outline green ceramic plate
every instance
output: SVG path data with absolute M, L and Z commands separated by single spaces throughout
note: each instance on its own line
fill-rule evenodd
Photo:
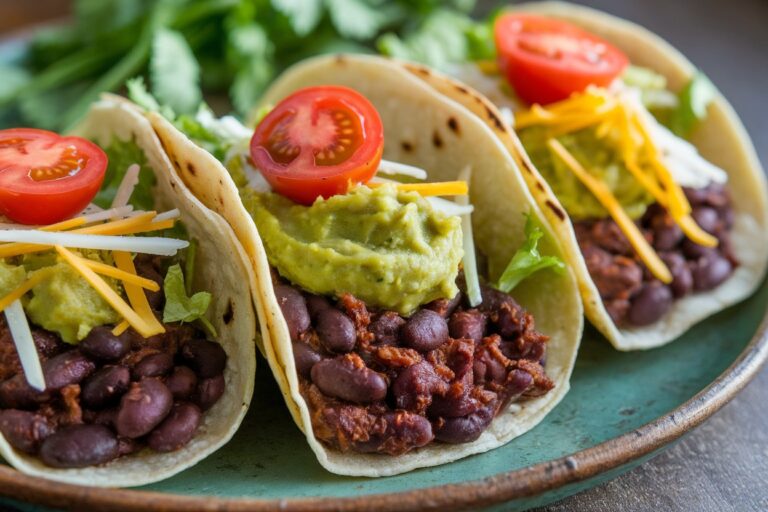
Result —
M 560 405 L 536 428 L 502 448 L 447 465 L 393 477 L 377 479 L 339 477 L 323 471 L 290 418 L 264 361 L 260 361 L 255 398 L 247 419 L 232 442 L 200 464 L 165 482 L 134 490 L 107 490 L 70 486 L 27 477 L 0 463 L 0 495 L 30 503 L 78 509 L 88 506 L 109 510 L 263 510 L 279 508 L 286 510 L 398 510 L 498 507 L 510 511 L 548 503 L 608 480 L 648 458 L 695 427 L 720 408 L 745 385 L 768 356 L 768 321 L 764 321 L 768 304 L 768 283 L 764 284 L 754 297 L 707 320 L 667 347 L 640 353 L 618 353 L 592 329 L 586 332 L 571 383 L 572 389 Z M 47 510 L 0 499 L 0 508 L 11 503 L 26 510 Z M 20 46 L 0 45 L 0 57 L 12 54 Z

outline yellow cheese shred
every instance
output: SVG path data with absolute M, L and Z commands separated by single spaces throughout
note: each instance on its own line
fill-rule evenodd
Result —
M 38 284 L 49 277 L 51 274 L 51 269 L 44 269 L 34 273 L 32 276 L 0 300 L 0 312 L 5 310 L 10 304 L 24 296 L 28 292 Z
M 103 275 L 117 279 L 126 284 L 132 284 L 151 291 L 159 291 L 160 287 L 155 281 L 140 276 L 134 273 L 96 261 L 85 258 L 82 258 L 83 263 L 97 273 Z
M 92 270 L 85 265 L 80 258 L 70 251 L 62 246 L 56 244 L 55 249 L 64 260 L 83 276 L 83 277 L 104 299 L 117 312 L 140 334 L 144 337 L 149 337 L 158 333 L 148 325 L 140 315 L 135 311 L 100 277 Z
M 449 181 L 445 182 L 423 183 L 399 183 L 395 184 L 398 191 L 413 191 L 418 193 L 423 196 L 441 196 L 464 195 L 468 194 L 468 184 L 464 181 Z M 365 184 L 371 188 L 377 188 L 385 184 L 381 182 L 370 182 Z
M 626 213 L 608 187 L 586 171 L 570 152 L 556 139 L 549 139 L 547 143 L 551 150 L 555 153 L 598 200 L 625 234 L 640 258 L 655 277 L 667 285 L 672 282 L 671 272 L 646 240 L 642 233 Z
M 127 321 L 123 320 L 123 321 L 116 325 L 111 332 L 115 336 L 119 336 L 125 332 L 130 326 L 130 325 Z
M 154 334 L 165 333 L 165 328 L 157 319 L 148 302 L 147 298 L 143 289 L 137 285 L 125 282 L 124 287 L 131 305 L 144 321 L 151 329 Z M 119 269 L 129 274 L 136 275 L 136 270 L 130 253 L 119 251 L 113 251 L 113 256 L 116 264 Z

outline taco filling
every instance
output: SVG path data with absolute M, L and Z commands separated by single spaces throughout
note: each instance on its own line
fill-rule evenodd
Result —
M 178 450 L 194 439 L 203 417 L 224 393 L 227 353 L 214 339 L 216 334 L 204 315 L 212 296 L 206 292 L 192 293 L 191 281 L 195 268 L 195 240 L 186 241 L 178 210 L 156 213 L 151 192 L 154 175 L 135 142 L 117 140 L 104 150 L 86 139 L 62 136 L 40 130 L 0 130 L 0 157 L 5 168 L 17 175 L 3 189 L 14 193 L 0 198 L 0 205 L 6 217 L 0 235 L 0 304 L 4 314 L 0 324 L 0 433 L 11 446 L 53 468 L 75 468 L 99 465 L 145 450 L 167 452 Z
M 535 245 L 543 233 L 530 218 L 525 243 L 498 284 L 480 284 L 469 218 L 473 207 L 467 203 L 467 181 L 422 183 L 428 174 L 422 169 L 382 160 L 383 132 L 378 112 L 366 98 L 350 88 L 325 86 L 298 89 L 263 116 L 248 143 L 230 118 L 214 122 L 205 114 L 197 116 L 197 130 L 190 130 L 191 121 L 175 123 L 200 144 L 206 144 L 196 133 L 231 134 L 229 143 L 209 149 L 225 163 L 258 230 L 272 268 L 272 287 L 287 325 L 291 346 L 301 395 L 308 406 L 315 437 L 328 447 L 343 452 L 400 455 L 432 443 L 466 443 L 476 440 L 498 415 L 515 403 L 546 394 L 555 386 L 546 373 L 547 336 L 535 330 L 534 318 L 508 294 L 516 284 L 541 268 L 563 268 L 556 257 L 539 255 Z M 456 203 L 435 196 L 457 196 Z
M 620 328 L 654 324 L 670 310 L 674 301 L 691 294 L 712 290 L 730 278 L 739 263 L 730 243 L 735 214 L 728 191 L 727 173 L 702 158 L 686 139 L 697 121 L 704 119 L 714 86 L 699 73 L 678 96 L 667 89 L 665 78 L 651 70 L 630 65 L 627 57 L 615 46 L 569 23 L 530 14 L 507 13 L 495 20 L 495 33 L 498 67 L 483 65 L 481 71 L 460 72 L 464 78 L 494 99 L 521 139 L 522 145 L 569 215 L 588 270 L 608 314 Z

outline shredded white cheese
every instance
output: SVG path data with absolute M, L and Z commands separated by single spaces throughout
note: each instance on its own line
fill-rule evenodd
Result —
M 407 176 L 421 180 L 426 180 L 428 176 L 425 170 L 417 167 L 382 159 L 377 172 L 389 175 L 396 175 Z
M 457 204 L 457 202 L 451 201 L 434 196 L 429 197 L 426 197 L 427 201 L 431 204 L 434 209 L 449 216 L 458 216 L 471 214 L 475 208 L 470 204 Z
M 14 300 L 4 311 L 10 332 L 12 336 L 26 379 L 30 386 L 39 391 L 45 390 L 46 385 L 42 368 L 34 341 L 30 329 L 26 315 L 21 304 L 20 300 Z
M 88 213 L 83 216 L 85 220 L 85 224 L 90 224 L 110 219 L 119 219 L 128 216 L 133 210 L 133 206 L 129 205 L 118 207 L 106 210 L 94 211 L 92 213 Z
M 175 255 L 178 250 L 185 248 L 190 244 L 186 241 L 167 238 L 77 234 L 62 232 L 47 232 L 32 230 L 0 230 L 0 242 L 16 242 L 50 246 L 57 245 L 70 248 L 117 251 L 122 251 L 170 256 Z
M 180 209 L 173 209 L 159 214 L 154 217 L 153 222 L 160 222 L 168 220 L 175 219 L 180 217 Z
M 116 209 L 127 205 L 134 190 L 139 181 L 140 166 L 134 163 L 129 166 L 119 186 L 111 205 L 111 208 Z
M 468 299 L 471 307 L 475 307 L 482 303 L 482 297 L 477 266 L 474 240 L 471 219 L 471 213 L 461 214 L 462 226 L 463 250 L 464 250 L 463 261 L 463 265 Z M 459 174 L 459 179 L 469 184 L 471 180 L 471 168 L 467 167 Z M 461 206 L 469 206 L 469 195 L 456 196 L 456 203 Z

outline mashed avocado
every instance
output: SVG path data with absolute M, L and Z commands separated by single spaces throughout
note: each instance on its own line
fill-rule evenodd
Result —
M 653 198 L 635 179 L 624 166 L 619 154 L 609 142 L 598 138 L 594 129 L 590 128 L 559 137 L 558 139 L 588 171 L 606 184 L 630 217 L 635 218 L 642 216 L 648 206 L 654 202 Z M 546 144 L 547 131 L 540 127 L 530 127 L 519 131 L 520 138 L 533 163 L 541 173 L 573 220 L 581 220 L 607 217 L 608 213 L 594 196 L 562 161 L 553 155 Z
M 94 326 L 117 323 L 121 318 L 88 283 L 68 264 L 58 261 L 51 252 L 26 256 L 19 266 L 0 260 L 0 295 L 4 296 L 22 283 L 36 272 L 50 272 L 50 276 L 34 287 L 23 302 L 24 310 L 32 323 L 47 330 L 58 333 L 64 342 L 76 343 L 84 338 Z M 88 258 L 102 260 L 98 251 L 89 251 L 85 254 Z M 112 287 L 116 286 L 112 279 L 105 279 Z
M 462 253 L 462 236 L 460 218 L 446 216 L 433 210 L 430 204 L 416 193 L 398 192 L 393 186 L 384 186 L 376 189 L 360 186 L 345 194 L 317 200 L 311 207 L 301 206 L 275 193 L 259 193 L 247 188 L 242 189 L 244 204 L 253 217 L 265 245 L 269 260 L 282 276 L 306 290 L 319 294 L 338 295 L 349 292 L 370 305 L 391 309 L 408 314 L 420 305 L 438 298 L 451 298 L 458 292 L 455 282 Z

